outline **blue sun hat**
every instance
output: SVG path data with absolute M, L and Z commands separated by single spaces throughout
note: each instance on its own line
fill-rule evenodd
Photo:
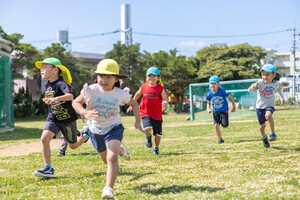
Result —
M 220 82 L 220 80 L 218 76 L 214 75 L 209 78 L 209 83 L 216 83 Z
M 268 73 L 274 72 L 275 73 L 276 73 L 275 66 L 271 64 L 268 64 L 264 65 L 260 71 L 264 71 Z
M 153 74 L 159 76 L 160 74 L 160 72 L 158 68 L 154 67 L 151 67 L 147 70 L 146 75 L 147 76 L 151 74 Z

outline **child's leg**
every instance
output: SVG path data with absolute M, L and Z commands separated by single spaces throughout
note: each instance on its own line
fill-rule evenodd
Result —
M 71 149 L 75 149 L 82 145 L 88 138 L 86 135 L 84 135 L 80 137 L 79 136 L 77 142 L 72 144 L 70 142 L 69 145 Z
M 67 140 L 65 139 L 63 135 L 62 135 L 61 139 L 62 143 L 61 148 L 62 151 L 66 151 L 68 144 Z
M 272 112 L 271 111 L 267 111 L 265 114 L 265 117 L 269 124 L 271 132 L 275 133 L 275 129 L 274 122 L 272 115 Z
M 260 130 L 262 137 L 265 137 L 265 131 L 266 123 L 264 123 L 260 125 Z
M 44 130 L 41 137 L 42 145 L 42 153 L 44 160 L 45 164 L 47 164 L 51 165 L 51 155 L 50 142 L 51 140 L 55 135 L 52 131 L 48 130 Z
M 118 157 L 120 152 L 120 146 L 121 142 L 118 140 L 110 140 L 110 141 L 106 143 L 107 153 L 107 170 L 106 179 L 107 181 L 106 186 L 113 188 L 113 186 L 117 177 L 119 169 Z
M 155 148 L 158 148 L 161 140 L 161 136 L 155 135 Z
M 149 128 L 145 130 L 145 133 L 147 137 L 151 137 L 151 132 L 152 128 Z
M 220 130 L 220 126 L 217 122 L 215 125 L 214 123 L 215 130 L 219 139 L 222 138 L 221 131 Z

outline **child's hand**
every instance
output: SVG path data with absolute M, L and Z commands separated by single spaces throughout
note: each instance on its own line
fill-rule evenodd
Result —
M 207 110 L 208 114 L 211 114 L 213 112 L 211 111 L 213 110 L 209 109 Z
M 52 98 L 46 98 L 46 97 L 41 100 L 43 101 L 48 105 L 54 103 L 58 101 L 56 97 Z
M 255 89 L 259 86 L 259 82 L 257 82 L 253 84 L 253 86 Z
M 234 106 L 231 111 L 231 112 L 235 112 L 236 111 L 236 107 Z
M 281 105 L 285 105 L 285 102 L 283 98 L 281 101 Z
M 142 128 L 140 123 L 136 122 L 135 121 L 135 125 L 134 123 L 135 128 L 139 130 L 144 133 L 146 132 L 142 129 Z
M 167 109 L 168 105 L 168 102 L 166 100 L 162 102 L 162 107 L 165 109 L 163 110 Z
M 133 109 L 131 105 L 127 110 L 127 113 L 131 113 Z
M 89 110 L 84 112 L 83 114 L 84 118 L 88 119 L 89 120 L 93 120 L 97 118 L 98 117 L 99 117 L 98 111 L 95 109 L 91 110 Z

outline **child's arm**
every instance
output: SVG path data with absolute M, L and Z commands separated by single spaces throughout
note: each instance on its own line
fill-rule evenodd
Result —
M 73 97 L 74 97 L 72 93 L 67 93 L 65 94 L 60 96 L 49 98 L 46 97 L 42 99 L 45 103 L 49 105 L 49 104 L 54 103 L 60 101 L 72 101 Z
M 72 105 L 75 111 L 80 115 L 89 120 L 93 120 L 99 116 L 98 113 L 98 111 L 96 109 L 92 110 L 87 110 L 82 106 L 85 101 L 83 95 L 84 94 L 80 94 L 73 102 Z
M 230 95 L 228 95 L 228 99 L 229 98 L 231 102 L 233 107 L 231 111 L 231 112 L 235 112 L 236 110 L 236 105 L 232 96 Z
M 165 109 L 167 109 L 168 105 L 168 98 L 166 94 L 165 90 L 164 88 L 161 94 L 162 96 L 162 107 Z
M 144 133 L 144 131 L 141 126 L 141 122 L 140 111 L 139 106 L 136 100 L 132 99 L 128 102 L 128 104 L 131 108 L 132 107 L 133 112 L 135 117 L 135 125 L 134 123 L 135 128 L 140 130 L 140 131 Z
M 140 97 L 142 94 L 142 89 L 140 88 L 135 94 L 133 98 L 136 102 Z M 131 105 L 127 110 L 127 113 L 131 113 L 133 109 Z
M 212 112 L 212 110 L 210 108 L 211 104 L 210 101 L 207 101 L 207 111 L 210 115 Z
M 252 84 L 248 89 L 249 94 L 250 93 L 256 90 L 259 85 L 259 81 L 257 81 L 257 82 Z
M 281 105 L 284 105 L 285 104 L 284 97 L 283 93 L 282 92 L 280 87 L 279 87 L 276 89 L 281 98 Z

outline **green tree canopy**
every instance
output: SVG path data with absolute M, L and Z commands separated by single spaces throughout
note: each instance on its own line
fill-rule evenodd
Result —
M 259 70 L 260 60 L 266 55 L 261 47 L 253 47 L 245 43 L 246 44 L 241 44 L 230 47 L 227 46 L 227 44 L 215 44 L 210 46 L 202 49 L 197 52 L 197 57 L 195 58 L 199 60 L 199 69 L 197 73 L 199 78 L 200 82 L 207 82 L 209 77 L 212 75 L 216 75 L 220 77 L 221 80 L 237 80 L 244 79 L 255 78 L 259 77 Z

